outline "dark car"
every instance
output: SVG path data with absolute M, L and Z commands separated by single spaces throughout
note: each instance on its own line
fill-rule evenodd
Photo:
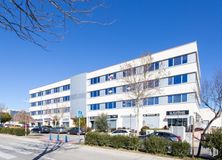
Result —
M 63 127 L 53 127 L 55 128 L 51 128 L 50 132 L 53 133 L 60 134 L 58 133 L 62 134 L 66 134 L 67 132 L 67 130 Z
M 144 140 L 152 136 L 155 136 L 164 138 L 171 141 L 181 141 L 181 137 L 171 133 L 167 132 L 155 132 L 148 135 L 143 135 L 138 137 L 142 140 Z
M 3 128 L 5 126 L 2 124 L 0 124 L 0 128 Z
M 31 133 L 50 133 L 50 127 L 48 126 L 36 126 L 38 127 L 33 127 L 35 128 L 31 129 Z
M 72 127 L 74 128 L 70 128 L 67 133 L 70 134 L 74 135 L 78 135 L 79 133 L 79 128 L 77 127 Z M 80 135 L 85 135 L 85 133 L 84 129 L 80 128 Z

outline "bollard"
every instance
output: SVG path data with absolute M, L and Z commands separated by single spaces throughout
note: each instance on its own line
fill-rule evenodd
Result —
M 50 134 L 49 136 L 49 140 L 52 141 L 52 135 Z
M 64 140 L 66 144 L 68 141 L 68 137 L 69 136 L 65 135 L 65 140 Z
M 59 134 L 57 134 L 57 142 L 61 141 L 59 139 Z

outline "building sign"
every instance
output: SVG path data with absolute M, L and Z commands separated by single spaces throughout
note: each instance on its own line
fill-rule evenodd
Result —
M 170 115 L 189 115 L 189 110 L 180 110 L 176 111 L 168 111 L 167 110 L 166 115 L 172 116 Z
M 148 117 L 159 116 L 161 114 L 143 114 L 143 117 Z
M 118 117 L 118 115 L 107 115 L 107 119 L 117 119 Z M 99 117 L 97 116 L 93 116 L 88 118 L 92 121 L 93 121 L 97 118 L 95 117 Z

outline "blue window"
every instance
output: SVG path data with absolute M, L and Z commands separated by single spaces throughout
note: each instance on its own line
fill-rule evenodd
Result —
M 32 111 L 31 114 L 32 115 L 36 115 L 36 111 Z
M 143 105 L 152 105 L 159 104 L 159 97 L 149 97 L 151 98 L 147 98 L 143 100 Z
M 123 92 L 129 92 L 131 89 L 132 88 L 128 85 L 124 85 L 122 89 Z
M 122 102 L 122 107 L 134 107 L 135 105 L 135 100 L 126 100 Z
M 187 102 L 187 94 L 175 94 L 177 95 L 172 95 L 168 96 L 168 103 L 174 103 Z
M 32 107 L 36 106 L 36 102 L 32 102 L 31 105 Z
M 181 75 L 177 75 L 179 76 L 174 76 L 174 84 L 180 84 L 181 82 Z
M 156 68 L 155 67 L 154 62 L 153 64 L 152 62 L 149 66 L 149 69 L 147 70 L 152 71 Z
M 155 70 L 158 70 L 159 68 L 159 62 L 155 62 Z
M 169 67 L 173 66 L 173 58 L 170 58 L 168 61 L 168 65 Z
M 60 88 L 58 87 L 53 89 L 54 91 L 54 93 L 56 93 L 60 91 Z
M 187 94 L 182 94 L 182 102 L 187 102 Z
M 107 102 L 109 103 L 105 103 L 105 108 L 108 109 L 116 108 L 116 102 Z
M 168 80 L 168 85 L 172 85 L 173 83 L 173 77 L 169 77 Z
M 63 91 L 70 90 L 70 85 L 68 84 L 69 85 L 64 85 L 63 87 Z
M 60 102 L 60 98 L 55 98 L 54 101 L 54 103 L 59 103 Z
M 116 87 L 112 87 L 114 88 L 109 88 L 105 90 L 105 94 L 107 95 L 111 94 L 115 94 L 116 92 Z
M 185 63 L 187 63 L 187 55 L 183 55 L 185 56 L 182 56 L 182 61 L 183 65 Z
M 90 96 L 93 97 L 101 96 L 100 95 L 100 91 L 98 90 L 96 91 L 94 91 L 90 92 Z
M 183 74 L 182 77 L 182 82 L 185 83 L 187 82 L 187 74 Z
M 43 91 L 39 91 L 41 92 L 38 92 L 38 96 L 43 96 Z
M 38 111 L 38 115 L 42 115 L 43 113 L 43 111 Z
M 43 105 L 43 101 L 38 101 L 38 106 L 39 106 Z
M 168 97 L 168 103 L 172 103 L 173 101 L 173 96 L 171 95 L 169 96 Z
M 124 70 L 123 73 L 123 77 L 126 77 L 131 76 L 136 74 L 136 68 L 129 68 L 131 69 Z
M 70 112 L 70 107 L 65 108 L 63 109 L 64 113 Z
M 51 89 L 47 90 L 45 92 L 46 96 L 47 95 L 51 94 Z
M 31 98 L 32 98 L 36 97 L 36 93 L 32 93 L 34 94 L 31 94 Z
M 116 73 L 110 73 L 112 74 L 107 74 L 106 77 L 106 81 L 108 81 L 116 79 Z
M 174 66 L 182 64 L 181 63 L 181 56 L 174 58 Z
M 47 104 L 51 104 L 51 99 L 47 100 L 44 102 Z
M 91 104 L 90 106 L 90 110 L 100 110 L 100 104 Z
M 174 103 L 178 103 L 181 102 L 181 95 L 179 93 L 178 95 L 174 95 L 173 97 L 173 101 Z
M 95 84 L 100 83 L 100 77 L 96 77 L 91 79 L 91 84 Z
M 67 96 L 63 97 L 63 102 L 68 101 L 70 100 L 70 96 Z

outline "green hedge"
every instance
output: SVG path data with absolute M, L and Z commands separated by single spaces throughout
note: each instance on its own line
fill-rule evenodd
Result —
M 118 149 L 121 148 L 129 150 L 138 150 L 154 154 L 170 154 L 174 156 L 180 157 L 184 157 L 189 156 L 190 152 L 190 147 L 189 143 L 185 142 L 171 142 L 163 138 L 152 136 L 145 140 L 139 140 L 139 138 L 134 136 L 133 137 L 125 136 L 119 136 L 121 135 L 115 136 L 111 136 L 105 133 L 94 132 L 90 132 L 86 134 L 85 140 L 85 144 L 89 145 L 104 146 L 110 147 Z
M 0 134 L 7 134 L 19 136 L 24 136 L 25 134 L 25 129 L 23 128 L 0 128 Z
M 190 150 L 191 148 L 189 143 L 185 142 L 171 142 L 171 153 L 173 156 L 177 156 L 182 158 L 190 155 Z
M 152 136 L 150 137 L 143 142 L 144 151 L 148 153 L 159 154 L 167 154 L 168 150 L 169 145 L 170 147 L 170 142 L 167 140 L 163 138 L 154 136 Z
M 103 133 L 94 132 L 90 132 L 86 134 L 85 140 L 85 144 L 92 145 L 100 146 L 104 146 L 116 148 L 121 148 L 133 150 L 137 150 L 139 146 L 139 139 L 137 137 L 119 136 L 111 136 L 107 134 Z

